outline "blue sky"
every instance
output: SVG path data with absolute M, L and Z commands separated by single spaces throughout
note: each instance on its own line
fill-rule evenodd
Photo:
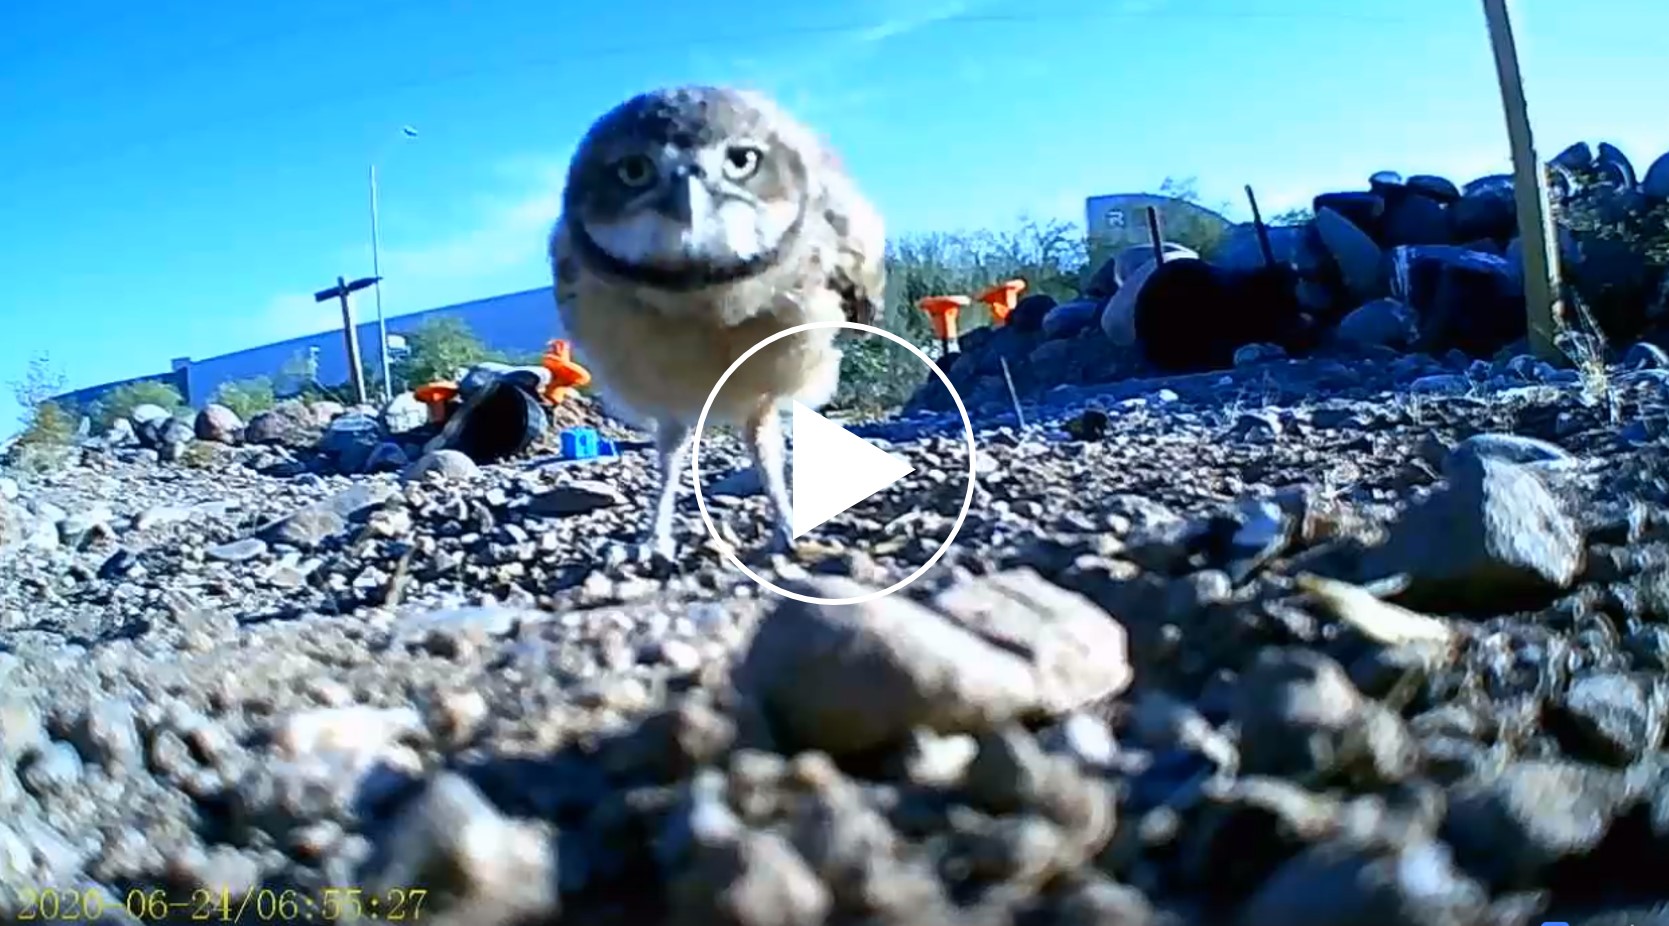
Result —
M 1247 182 L 1273 212 L 1328 188 L 1358 188 L 1375 169 L 1441 173 L 1462 181 L 1507 167 L 1506 140 L 1481 6 L 1476 0 L 856 0 L 783 4 L 773 0 L 610 0 L 300 0 L 254 5 L 185 0 L 7 0 L 0 20 L 0 383 L 19 375 L 32 355 L 45 350 L 73 387 L 163 370 L 173 356 L 201 357 L 322 329 L 340 320 L 309 296 L 339 275 L 369 274 L 366 164 L 381 163 L 384 303 L 391 315 L 549 283 L 542 250 L 571 148 L 592 119 L 627 95 L 662 83 L 735 82 L 770 91 L 829 136 L 897 232 L 1005 225 L 1023 214 L 1080 220 L 1085 195 L 1155 189 L 1165 177 L 1195 177 L 1208 201 L 1236 200 Z M 1539 146 L 1546 157 L 1573 140 L 1613 140 L 1643 167 L 1669 146 L 1669 69 L 1663 65 L 1669 6 L 1649 0 L 1520 0 L 1520 34 Z M 4 389 L 0 433 L 18 412 Z M 419 139 L 400 142 L 402 124 L 418 127 Z

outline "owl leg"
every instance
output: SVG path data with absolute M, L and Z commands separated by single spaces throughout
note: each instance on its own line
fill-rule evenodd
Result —
M 676 550 L 672 531 L 678 491 L 688 459 L 691 433 L 689 427 L 681 422 L 661 421 L 656 424 L 655 436 L 660 472 L 660 480 L 643 552 L 669 560 L 673 560 Z
M 775 400 L 766 403 L 748 419 L 745 429 L 745 440 L 761 480 L 762 488 L 771 506 L 774 519 L 771 546 L 772 551 L 785 552 L 792 548 L 792 505 L 785 473 L 785 444 L 780 415 Z

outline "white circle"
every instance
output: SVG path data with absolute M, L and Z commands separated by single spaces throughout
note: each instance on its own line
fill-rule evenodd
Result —
M 695 496 L 701 518 L 710 535 L 722 546 L 728 546 L 719 535 L 707 509 L 702 492 L 702 478 L 699 466 L 701 438 L 709 413 L 719 391 L 742 364 L 761 349 L 782 338 L 805 331 L 828 328 L 843 328 L 865 331 L 882 336 L 904 346 L 932 370 L 949 391 L 963 422 L 968 452 L 967 489 L 961 509 L 951 530 L 937 551 L 913 573 L 889 587 L 861 595 L 843 598 L 822 598 L 804 595 L 784 589 L 758 575 L 731 553 L 723 554 L 726 560 L 758 584 L 782 596 L 810 604 L 838 605 L 863 603 L 895 592 L 919 578 L 943 556 L 959 532 L 971 507 L 977 476 L 976 449 L 971 421 L 962 399 L 943 370 L 921 349 L 895 333 L 874 326 L 848 321 L 806 323 L 790 327 L 763 339 L 748 349 L 727 368 L 708 395 L 696 424 L 691 449 L 691 468 L 695 484 Z

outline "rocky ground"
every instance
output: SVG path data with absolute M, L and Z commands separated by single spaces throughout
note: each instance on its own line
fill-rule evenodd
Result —
M 321 443 L 363 422 L 294 421 L 241 446 L 183 438 L 167 452 L 94 440 L 54 467 L 8 472 L 0 492 L 0 918 L 185 923 L 382 918 L 453 924 L 1167 924 L 1475 926 L 1669 923 L 1661 861 L 1669 851 L 1669 458 L 1669 369 L 1650 351 L 1600 377 L 1527 363 L 1252 361 L 1234 372 L 1056 390 L 1015 420 L 979 418 L 973 501 L 947 555 L 905 591 L 858 606 L 822 606 L 775 597 L 729 566 L 685 499 L 681 564 L 641 563 L 629 554 L 655 473 L 648 453 L 631 445 L 617 460 L 562 465 L 536 454 L 485 467 L 448 453 L 344 475 Z M 728 542 L 763 576 L 823 598 L 889 586 L 927 561 L 957 519 L 970 463 L 957 422 L 929 415 L 871 425 L 917 473 L 832 522 L 792 557 L 759 557 L 763 505 L 724 439 L 703 450 L 710 508 Z

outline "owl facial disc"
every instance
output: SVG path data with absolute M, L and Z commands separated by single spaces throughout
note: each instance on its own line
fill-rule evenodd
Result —
M 745 186 L 747 177 L 729 165 L 750 156 L 731 154 L 736 145 L 694 150 L 667 145 L 652 156 L 628 155 L 615 170 L 618 181 L 634 191 L 615 218 L 593 217 L 584 223 L 584 230 L 601 251 L 627 265 L 671 271 L 703 266 L 717 269 L 743 265 L 769 256 L 795 225 L 801 208 L 796 201 L 767 201 Z

